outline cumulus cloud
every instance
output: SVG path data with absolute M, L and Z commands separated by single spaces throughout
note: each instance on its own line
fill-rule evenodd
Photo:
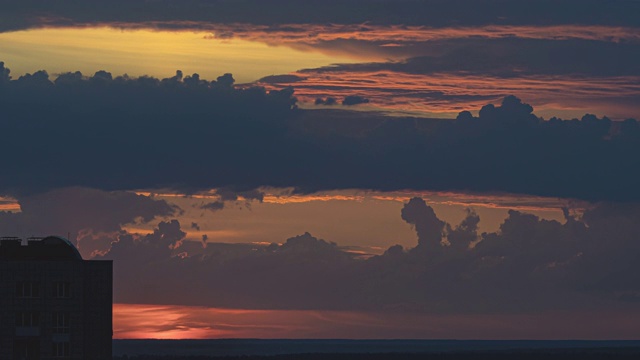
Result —
M 445 223 L 438 218 L 432 208 L 425 203 L 425 201 L 419 198 L 413 198 L 403 207 L 401 215 L 403 220 L 415 227 L 418 237 L 418 246 L 425 249 L 434 250 L 441 248 L 441 244 Z

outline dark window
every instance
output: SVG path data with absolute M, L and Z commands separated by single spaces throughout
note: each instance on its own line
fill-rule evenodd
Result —
M 60 358 L 69 357 L 70 352 L 69 349 L 69 342 L 58 342 L 52 344 L 52 354 L 54 358 Z
M 39 326 L 40 322 L 39 321 L 39 312 L 22 311 L 24 312 L 16 312 L 16 327 L 32 327 Z
M 35 298 L 40 296 L 40 284 L 37 282 L 25 281 L 21 281 L 16 283 L 16 296 L 20 298 Z
M 71 296 L 71 284 L 68 282 L 63 282 L 59 281 L 61 282 L 54 282 L 53 287 L 53 296 L 56 298 L 70 298 Z
M 19 360 L 30 359 L 40 359 L 40 339 L 36 337 L 37 338 L 15 338 L 13 345 L 13 359 Z
M 69 333 L 69 314 L 65 312 L 54 312 L 52 321 L 53 325 L 53 333 L 62 334 Z

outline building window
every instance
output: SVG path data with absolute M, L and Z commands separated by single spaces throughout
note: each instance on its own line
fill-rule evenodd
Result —
M 30 337 L 28 338 L 14 338 L 13 345 L 13 359 L 40 359 L 40 338 L 36 337 Z M 1 350 L 5 350 L 4 348 Z M 2 358 L 5 359 L 5 357 Z
M 16 282 L 16 296 L 19 298 L 36 298 L 40 296 L 40 284 L 37 282 L 24 281 Z
M 60 281 L 58 282 L 54 282 L 53 287 L 53 296 L 56 298 L 70 298 L 71 296 L 71 284 L 68 282 L 64 282 Z
M 69 313 L 63 312 L 53 312 L 53 333 L 60 334 L 65 334 L 69 333 Z
M 16 313 L 16 327 L 34 327 L 39 326 L 40 322 L 39 321 L 39 312 L 21 311 Z
M 52 354 L 54 358 L 62 358 L 69 357 L 70 355 L 69 346 L 69 342 L 57 342 L 52 344 Z

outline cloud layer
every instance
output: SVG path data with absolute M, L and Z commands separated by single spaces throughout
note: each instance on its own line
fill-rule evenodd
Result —
M 424 1 L 402 0 L 367 1 L 359 0 L 326 0 L 321 7 L 309 1 L 283 0 L 265 2 L 257 0 L 241 1 L 207 1 L 203 0 L 148 2 L 141 0 L 120 0 L 108 5 L 99 1 L 88 1 L 81 4 L 71 1 L 44 2 L 37 0 L 17 2 L 4 0 L 1 22 L 5 30 L 47 25 L 59 25 L 137 23 L 172 22 L 181 23 L 250 23 L 268 25 L 292 23 L 303 23 L 363 24 L 367 22 L 387 24 L 416 25 L 427 25 L 433 27 L 496 24 L 506 25 L 551 24 L 573 24 L 638 26 L 638 19 L 634 16 L 640 9 L 636 1 L 620 1 L 610 4 L 595 0 L 567 0 L 560 2 L 550 0 L 518 2 L 506 0 L 456 0 L 452 1 L 434 0 Z
M 376 115 L 324 111 L 322 119 L 306 116 L 313 112 L 296 109 L 292 88 L 268 92 L 258 87 L 233 88 L 231 74 L 224 75 L 212 82 L 201 79 L 197 74 L 186 76 L 180 73 L 168 79 L 113 77 L 103 70 L 88 78 L 78 73 L 61 74 L 53 83 L 43 70 L 11 81 L 5 66 L 0 66 L 4 75 L 0 80 L 0 132 L 13 135 L 3 141 L 7 149 L 17 149 L 11 155 L 3 158 L 0 193 L 18 195 L 41 192 L 62 187 L 79 186 L 109 190 L 154 189 L 170 188 L 188 192 L 222 188 L 254 198 L 261 194 L 246 192 L 264 186 L 291 187 L 303 192 L 352 188 L 382 190 L 442 190 L 515 193 L 594 200 L 640 201 L 637 185 L 640 175 L 637 155 L 640 145 L 640 128 L 635 120 L 617 122 L 589 115 L 580 120 L 563 121 L 555 118 L 545 121 L 533 115 L 531 107 L 514 97 L 506 97 L 500 106 L 489 105 L 482 107 L 477 118 L 463 111 L 455 121 L 387 118 Z M 330 120 L 333 116 L 343 119 L 340 124 Z

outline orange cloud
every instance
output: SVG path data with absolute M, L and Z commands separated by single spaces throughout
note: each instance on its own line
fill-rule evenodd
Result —
M 14 211 L 12 212 L 20 211 L 20 206 L 17 200 L 17 199 L 10 197 L 4 196 L 0 196 L 0 211 Z
M 499 77 L 487 75 L 472 75 L 461 73 L 414 74 L 390 71 L 320 71 L 308 70 L 303 73 L 304 78 L 294 83 L 260 84 L 271 89 L 280 89 L 291 84 L 296 89 L 296 96 L 300 101 L 310 104 L 317 98 L 330 96 L 340 98 L 350 95 L 357 94 L 370 100 L 367 109 L 375 108 L 383 110 L 429 115 L 439 114 L 440 117 L 454 117 L 458 112 L 471 109 L 478 110 L 489 102 L 496 103 L 507 94 L 512 94 L 525 99 L 536 108 L 536 113 L 541 115 L 554 113 L 558 115 L 579 117 L 587 113 L 594 113 L 615 118 L 625 118 L 630 115 L 640 117 L 637 107 L 630 99 L 636 99 L 640 91 L 640 76 L 599 77 L 546 75 L 524 75 L 516 77 Z

